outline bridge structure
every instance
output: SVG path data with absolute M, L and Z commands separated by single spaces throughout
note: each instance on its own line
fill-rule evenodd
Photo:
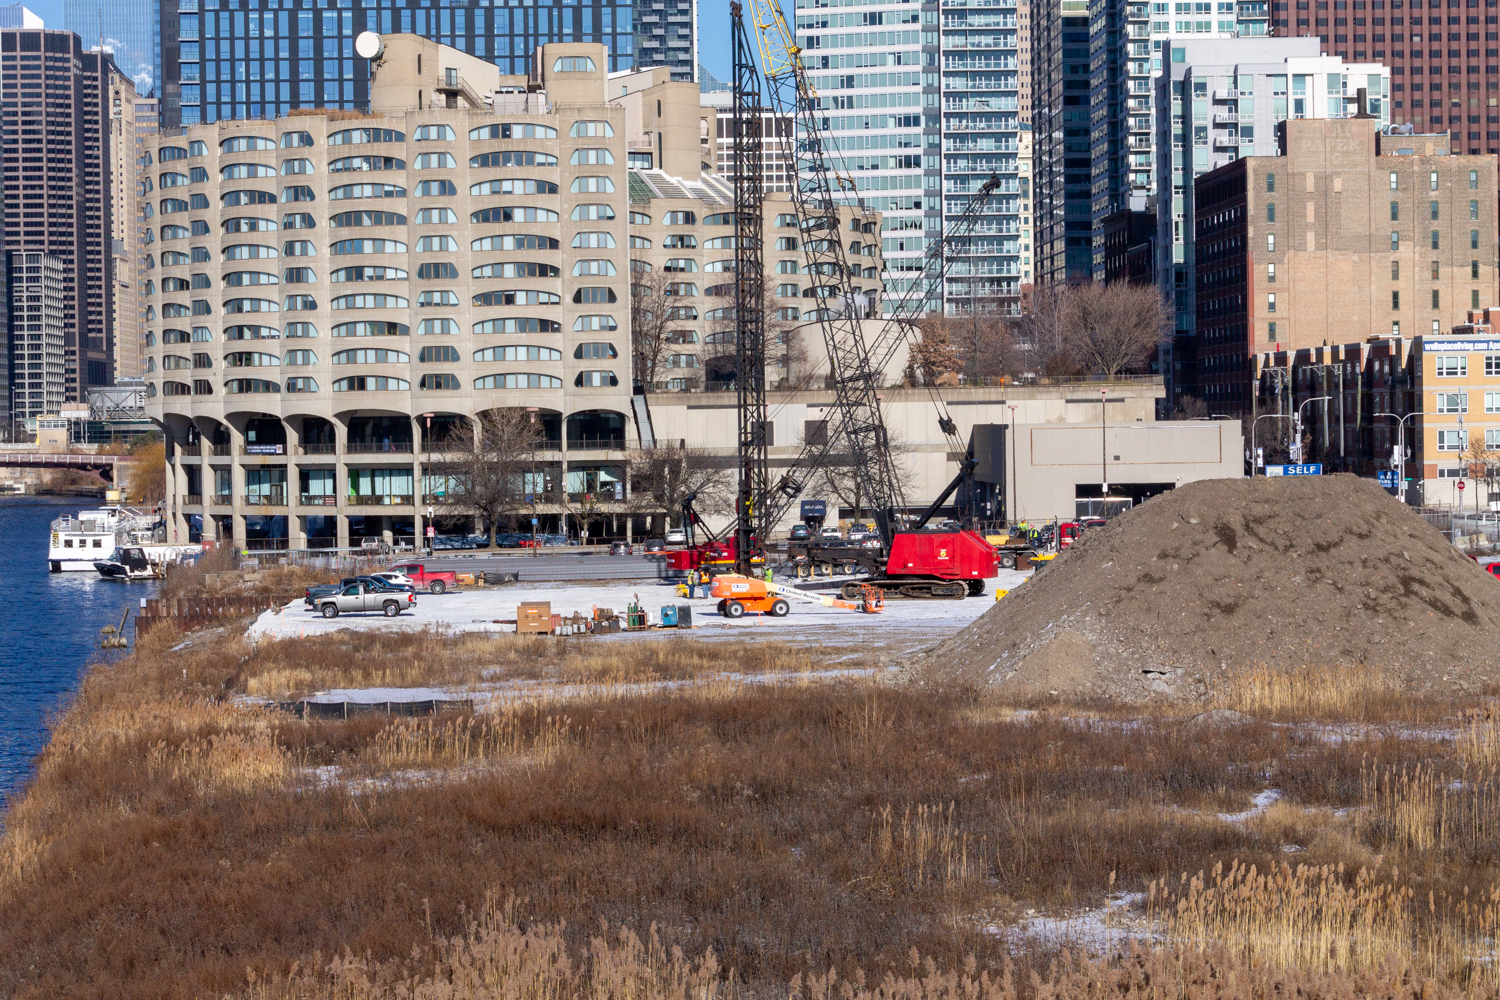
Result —
M 72 469 L 94 474 L 104 481 L 113 483 L 118 481 L 117 472 L 138 460 L 133 456 L 125 455 L 74 453 L 28 452 L 0 450 L 0 468 Z

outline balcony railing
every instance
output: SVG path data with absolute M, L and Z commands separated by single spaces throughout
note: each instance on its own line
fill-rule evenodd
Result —
M 251 494 L 242 497 L 242 501 L 245 506 L 286 506 L 286 496 L 284 490 L 273 490 L 267 493 Z
M 225 493 L 211 495 L 209 498 L 209 504 L 217 506 L 232 506 L 232 498 L 231 494 Z
M 203 496 L 200 494 L 187 494 L 183 496 L 183 504 L 187 506 L 201 506 L 203 503 Z
M 212 444 L 212 456 L 217 457 L 230 457 L 232 454 L 232 446 L 229 444 L 216 444 Z
M 413 505 L 414 497 L 410 495 L 357 495 L 350 498 L 350 504 L 358 506 L 408 506 Z
M 332 455 L 337 453 L 337 444 L 332 442 L 315 442 L 313 443 L 305 443 L 299 447 L 299 453 L 302 455 Z
M 201 456 L 202 452 L 201 444 L 195 443 L 193 444 L 179 444 L 178 449 L 179 455 L 184 456 L 197 457 Z
M 337 506 L 337 496 L 329 494 L 301 494 L 299 498 L 299 506 Z
M 290 452 L 286 444 L 247 444 L 241 446 L 240 454 L 244 456 L 285 456 Z
M 413 454 L 413 442 L 408 441 L 402 442 L 347 442 L 346 449 L 347 454 Z
M 567 450 L 572 451 L 595 450 L 625 450 L 628 446 L 626 440 L 622 438 L 570 438 L 567 442 Z

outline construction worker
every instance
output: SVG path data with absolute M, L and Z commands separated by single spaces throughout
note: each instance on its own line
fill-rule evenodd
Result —
M 696 597 L 695 590 L 699 583 L 701 578 L 698 569 L 694 568 L 689 571 L 687 577 L 688 599 L 693 599 Z
M 764 566 L 763 574 L 765 582 L 769 583 L 773 582 L 774 573 L 772 565 L 768 562 Z

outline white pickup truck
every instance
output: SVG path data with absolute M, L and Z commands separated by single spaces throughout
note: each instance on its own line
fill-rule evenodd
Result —
M 363 612 L 380 611 L 387 617 L 396 617 L 405 609 L 414 608 L 415 596 L 411 591 L 398 592 L 372 589 L 363 583 L 351 583 L 335 593 L 315 598 L 313 602 L 314 609 L 327 618 L 336 618 L 342 612 Z

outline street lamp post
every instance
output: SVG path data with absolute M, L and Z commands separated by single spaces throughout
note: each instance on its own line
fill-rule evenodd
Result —
M 1398 439 L 1396 459 L 1393 464 L 1396 468 L 1398 491 L 1404 490 L 1404 469 L 1406 453 L 1404 442 L 1404 433 L 1406 421 L 1420 414 L 1415 412 L 1402 416 L 1387 412 L 1381 412 L 1373 415 L 1375 417 L 1386 417 L 1398 420 Z
M 1010 493 L 1011 503 L 1015 506 L 1014 510 L 1007 509 L 1008 519 L 1011 524 L 1019 523 L 1018 485 L 1016 478 L 1018 463 L 1017 453 L 1019 440 L 1016 423 L 1016 415 L 1017 405 L 1009 404 L 1011 415 L 1011 434 L 1012 472 Z
M 425 480 L 430 476 L 432 443 L 431 436 L 431 423 L 434 413 L 429 412 L 421 414 L 425 422 L 425 441 L 426 461 L 422 469 L 422 475 L 416 492 L 420 495 L 424 492 L 423 487 Z M 433 515 L 433 507 L 428 503 L 426 511 L 426 522 L 424 526 L 423 535 L 428 538 L 436 535 L 432 525 Z M 427 548 L 427 553 L 430 558 L 432 552 L 432 545 L 428 541 Z M 414 539 L 414 551 L 421 540 Z
M 1101 388 L 1101 461 L 1102 497 L 1107 497 L 1109 492 L 1107 477 L 1107 388 Z
M 1298 451 L 1299 464 L 1303 457 L 1301 453 L 1301 436 L 1303 419 L 1302 414 L 1303 409 L 1310 403 L 1322 401 L 1327 401 L 1333 397 L 1327 395 L 1309 398 L 1299 405 L 1296 411 L 1296 418 L 1294 422 L 1295 434 Z
M 1256 433 L 1259 421 L 1265 419 L 1291 419 L 1291 415 L 1276 413 L 1268 413 L 1256 417 L 1252 422 L 1252 477 L 1253 477 L 1258 459 L 1258 452 L 1256 444 Z M 1260 467 L 1264 467 L 1263 462 Z

